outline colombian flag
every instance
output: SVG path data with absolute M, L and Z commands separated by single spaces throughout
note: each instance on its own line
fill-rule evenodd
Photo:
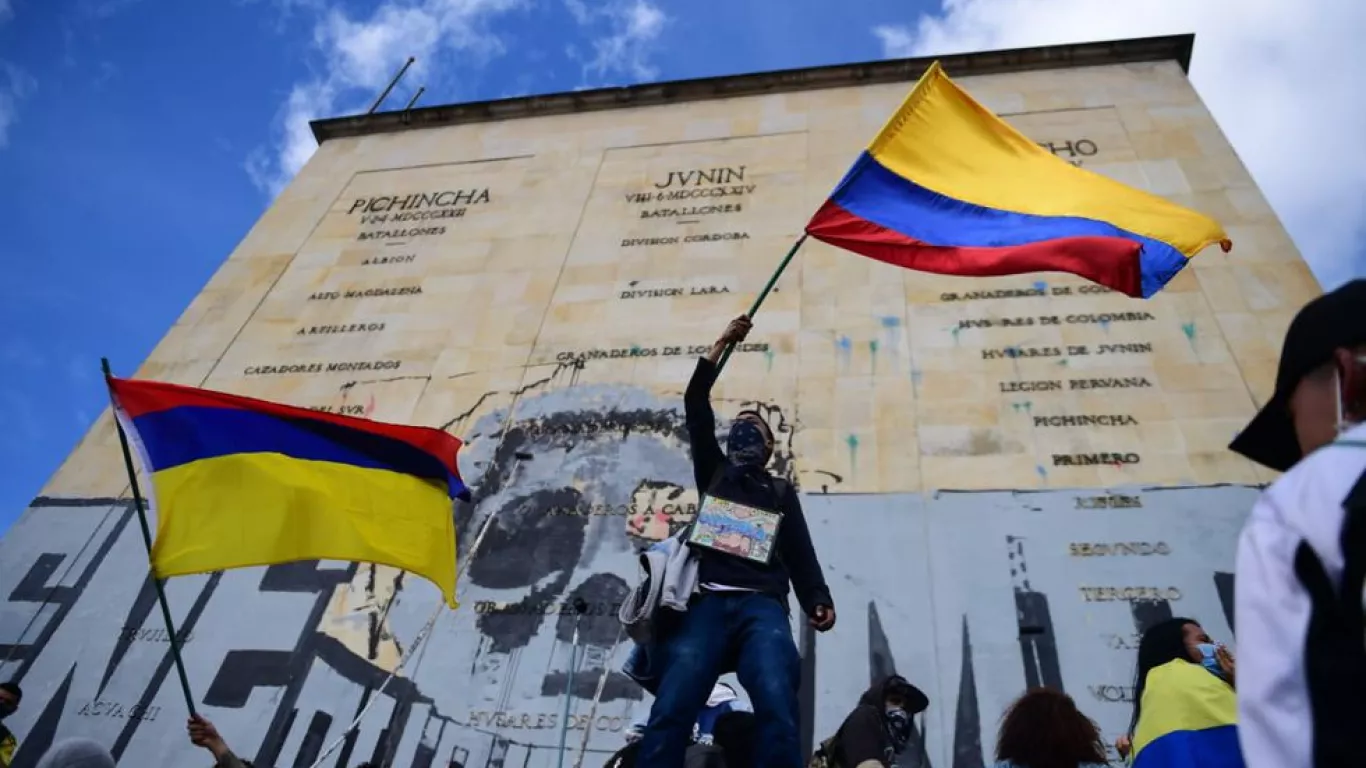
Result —
M 1142 702 L 1142 713 L 1133 738 L 1132 768 L 1244 768 L 1236 727 L 1236 696 L 1229 685 L 1198 665 L 1177 659 L 1148 671 Z
M 151 561 L 158 578 L 320 558 L 384 564 L 416 573 L 437 584 L 449 606 L 455 607 L 456 545 L 451 498 L 468 498 L 455 461 L 462 441 L 438 429 L 381 423 L 160 382 L 108 379 L 116 414 L 152 480 L 151 498 L 158 517 Z
M 1226 252 L 1232 246 L 1219 224 L 1210 218 L 1066 162 L 1036 144 L 976 102 L 948 78 L 935 61 L 899 109 L 807 225 L 808 235 L 833 245 L 902 267 L 950 275 L 995 276 L 1047 271 L 1073 273 L 1129 295 L 1146 298 L 1157 292 L 1201 249 L 1218 242 Z

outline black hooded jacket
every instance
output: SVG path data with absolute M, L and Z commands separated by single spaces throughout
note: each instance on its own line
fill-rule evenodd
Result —
M 858 704 L 843 721 L 830 746 L 830 757 L 834 764 L 843 768 L 854 768 L 869 760 L 887 767 L 894 762 L 896 752 L 884 717 L 886 694 L 893 687 L 901 688 L 906 700 L 907 713 L 914 716 L 928 707 L 928 700 L 902 676 L 891 675 L 872 685 L 861 696 Z
M 753 589 L 786 600 L 790 580 L 801 608 L 810 617 L 817 606 L 834 606 L 818 560 L 797 494 L 789 483 L 777 484 L 763 469 L 745 469 L 731 465 L 724 455 L 716 435 L 716 418 L 710 403 L 710 393 L 717 375 L 717 365 L 701 357 L 684 396 L 685 416 L 696 480 L 700 494 L 710 493 L 740 503 L 780 512 L 783 517 L 778 529 L 776 551 L 771 561 L 765 565 L 699 548 L 699 581 Z

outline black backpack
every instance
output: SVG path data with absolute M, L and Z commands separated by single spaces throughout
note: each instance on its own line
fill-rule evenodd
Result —
M 1366 584 L 1366 475 L 1365 471 L 1343 501 L 1344 519 L 1340 540 L 1344 562 L 1341 591 L 1334 587 L 1312 547 L 1306 541 L 1300 541 L 1295 558 L 1296 575 L 1310 596 L 1311 612 L 1304 650 L 1304 665 L 1312 719 L 1314 768 L 1331 768 L 1366 765 L 1366 748 L 1361 740 L 1366 727 L 1366 609 L 1362 606 Z

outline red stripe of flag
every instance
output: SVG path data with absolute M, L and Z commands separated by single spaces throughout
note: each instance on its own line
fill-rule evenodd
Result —
M 185 406 L 233 409 L 267 414 L 285 419 L 323 422 L 402 441 L 437 458 L 456 478 L 460 477 L 456 456 L 463 444 L 460 439 L 441 430 L 429 427 L 393 424 L 319 411 L 209 390 L 161 382 L 110 378 L 109 385 L 120 408 L 131 418 Z

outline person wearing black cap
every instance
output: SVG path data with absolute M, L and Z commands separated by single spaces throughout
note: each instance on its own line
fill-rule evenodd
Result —
M 1262 494 L 1251 513 L 1239 540 L 1235 586 L 1234 623 L 1239 653 L 1238 676 L 1239 736 L 1247 766 L 1287 768 L 1366 765 L 1360 731 L 1366 722 L 1366 623 L 1363 619 L 1363 586 L 1366 571 L 1366 279 L 1357 279 L 1311 301 L 1296 315 L 1287 332 L 1272 397 L 1232 443 L 1230 449 L 1270 469 L 1285 473 Z
M 810 764 L 830 768 L 880 768 L 897 763 L 897 756 L 906 750 L 915 734 L 913 717 L 929 708 L 929 699 L 924 693 L 899 675 L 890 675 L 874 683 L 861 696 L 858 704 L 845 719 L 834 735 L 820 744 Z

